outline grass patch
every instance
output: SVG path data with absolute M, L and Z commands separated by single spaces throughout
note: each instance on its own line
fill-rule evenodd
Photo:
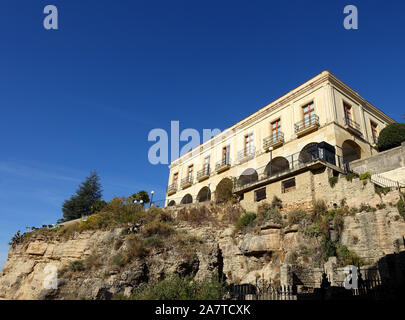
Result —
M 257 216 L 256 213 L 250 212 L 249 212 L 245 214 L 238 219 L 236 225 L 236 229 L 237 231 L 241 231 L 242 230 L 248 226 L 253 226 Z
M 338 180 L 338 177 L 330 177 L 329 179 L 329 183 L 332 189 L 333 188 L 335 188 L 333 187 L 337 184 Z
M 157 283 L 149 285 L 141 290 L 137 290 L 129 299 L 134 300 L 220 300 L 226 292 L 226 284 L 214 279 L 206 281 L 195 281 L 188 277 L 182 278 L 176 275 L 173 275 Z M 114 298 L 117 299 L 123 298 L 122 295 Z

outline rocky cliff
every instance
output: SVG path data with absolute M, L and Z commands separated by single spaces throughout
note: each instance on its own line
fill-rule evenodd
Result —
M 287 264 L 310 268 L 321 266 L 328 258 L 322 250 L 326 233 L 336 247 L 345 246 L 355 256 L 375 261 L 387 254 L 404 250 L 405 221 L 399 214 L 395 204 L 399 196 L 395 191 L 381 198 L 380 208 L 363 207 L 357 208 L 325 209 L 316 220 L 313 212 L 284 211 L 264 206 L 265 214 L 259 212 L 255 221 L 241 228 L 237 223 L 244 214 L 237 204 L 225 206 L 210 205 L 206 206 L 171 209 L 170 214 L 173 218 L 173 231 L 164 233 L 156 225 L 156 221 L 134 227 L 120 226 L 90 230 L 78 227 L 71 232 L 38 232 L 11 248 L 7 262 L 0 276 L 0 299 L 109 299 L 118 294 L 128 296 L 138 289 L 159 281 L 170 275 L 189 276 L 197 280 L 204 280 L 216 276 L 222 277 L 229 283 L 254 283 L 257 278 L 263 278 L 278 283 L 283 282 L 280 271 Z M 53 274 L 57 269 L 57 289 L 48 287 Z M 341 214 L 343 223 L 339 228 L 338 218 Z M 272 214 L 277 213 L 277 220 Z

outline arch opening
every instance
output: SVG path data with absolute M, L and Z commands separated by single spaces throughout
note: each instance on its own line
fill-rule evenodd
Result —
M 270 176 L 279 174 L 280 173 L 289 169 L 290 167 L 289 161 L 286 158 L 282 157 L 277 157 L 273 159 L 271 159 L 273 160 L 266 165 L 264 173 L 266 177 L 270 177 Z
M 190 194 L 186 194 L 182 199 L 180 203 L 183 204 L 189 204 L 193 202 L 192 196 Z
M 242 172 L 242 173 L 239 177 L 237 183 L 238 181 L 238 185 L 241 186 L 252 183 L 258 181 L 258 174 L 255 169 L 249 168 Z
M 210 201 L 211 199 L 211 192 L 209 188 L 207 187 L 203 187 L 199 192 L 197 196 L 197 202 L 201 202 Z
M 346 164 L 352 161 L 356 160 L 361 159 L 361 153 L 362 155 L 361 147 L 355 142 L 351 140 L 345 140 L 342 145 L 343 163 Z

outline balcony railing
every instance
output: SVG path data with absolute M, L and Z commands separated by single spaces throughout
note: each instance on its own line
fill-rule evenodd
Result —
M 295 124 L 295 133 L 298 135 L 304 134 L 313 130 L 314 130 L 319 127 L 319 118 L 316 114 L 312 114 L 310 118 L 306 119 L 303 120 Z
M 280 145 L 284 143 L 284 136 L 282 132 L 280 131 L 275 135 L 274 135 L 267 137 L 263 139 L 263 148 L 266 150 L 270 148 L 268 147 L 275 147 Z
M 198 171 L 197 173 L 197 177 L 198 181 L 201 181 L 208 178 L 210 175 L 210 166 L 208 166 L 204 168 L 203 169 Z
M 351 119 L 347 117 L 345 117 L 344 120 L 345 125 L 349 128 L 347 129 L 352 129 L 356 131 L 361 134 L 361 128 L 359 124 Z
M 299 170 L 318 161 L 324 162 L 337 167 L 344 171 L 348 171 L 343 160 L 342 156 L 336 155 L 335 152 L 330 151 L 321 143 L 320 143 L 311 147 L 285 157 L 283 161 L 273 161 L 270 166 L 268 163 L 267 165 L 253 170 L 248 174 L 235 178 L 233 191 L 236 192 L 255 186 L 262 184 L 269 180 L 283 177 L 290 174 L 295 170 Z M 260 176 L 256 173 L 263 172 Z
M 218 172 L 222 172 L 230 168 L 231 164 L 230 164 L 231 162 L 229 158 L 227 157 L 216 163 L 215 170 Z
M 182 179 L 181 182 L 181 188 L 186 188 L 192 185 L 193 183 L 193 178 L 192 176 L 188 176 L 188 177 Z
M 177 183 L 178 182 L 174 183 L 168 186 L 167 190 L 167 194 L 170 195 L 176 193 L 178 188 Z
M 242 150 L 238 152 L 238 159 L 240 163 L 246 162 L 247 161 L 253 158 L 254 158 L 256 152 L 256 148 L 252 146 L 253 147 L 247 147 Z

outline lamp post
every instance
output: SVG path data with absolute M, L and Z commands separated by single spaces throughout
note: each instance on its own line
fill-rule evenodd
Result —
M 154 190 L 151 191 L 151 195 L 150 206 L 149 206 L 150 208 L 153 204 L 153 200 Z
M 271 146 L 269 147 L 270 155 L 270 170 L 269 175 L 271 178 L 272 174 L 272 155 L 273 147 Z

